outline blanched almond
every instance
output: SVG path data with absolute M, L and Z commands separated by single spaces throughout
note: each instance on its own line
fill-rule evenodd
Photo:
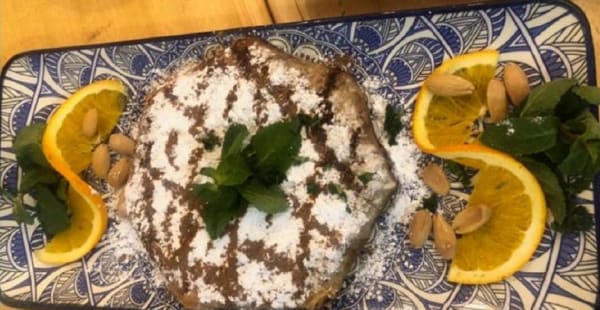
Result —
M 475 231 L 485 224 L 490 218 L 492 214 L 492 211 L 490 207 L 484 204 L 477 204 L 468 206 L 456 215 L 453 222 L 452 226 L 454 230 L 457 234 L 466 234 Z
M 95 136 L 97 132 L 98 122 L 98 112 L 96 108 L 92 108 L 87 111 L 82 120 L 82 125 L 81 127 L 83 135 L 89 138 L 91 138 Z
M 110 158 L 109 149 L 106 144 L 99 144 L 95 149 L 92 155 L 92 161 L 91 165 L 92 171 L 98 178 L 105 179 L 108 174 L 110 166 Z
M 488 111 L 490 116 L 485 120 L 489 122 L 494 123 L 501 121 L 505 119 L 507 114 L 507 105 L 506 90 L 503 82 L 492 78 L 488 84 L 487 89 L 487 103 Z
M 434 216 L 433 225 L 433 230 L 434 240 L 435 246 L 437 250 L 444 259 L 451 259 L 454 257 L 456 250 L 456 236 L 450 225 L 445 220 L 442 215 L 438 214 Z
M 109 144 L 110 148 L 122 155 L 128 155 L 130 156 L 134 154 L 135 150 L 135 142 L 128 137 L 120 133 L 112 134 L 109 139 Z
M 509 97 L 512 104 L 518 106 L 523 102 L 530 92 L 530 88 L 527 76 L 523 70 L 520 66 L 514 63 L 506 63 L 504 69 L 504 83 Z
M 107 181 L 112 187 L 117 189 L 122 187 L 126 182 L 128 178 L 131 167 L 131 159 L 128 157 L 122 157 L 117 162 L 110 170 L 108 174 Z
M 461 96 L 468 95 L 472 94 L 476 87 L 469 81 L 459 76 L 450 74 L 433 74 L 426 79 L 424 83 L 428 90 L 435 95 L 442 96 Z
M 450 185 L 446 175 L 443 170 L 439 165 L 434 163 L 430 163 L 430 164 L 423 168 L 421 172 L 421 176 L 425 184 L 435 193 L 439 195 L 446 195 L 449 191 Z
M 432 216 L 431 212 L 425 209 L 421 209 L 415 213 L 411 222 L 409 230 L 409 236 L 410 244 L 415 248 L 421 248 L 427 239 L 431 231 L 432 227 Z

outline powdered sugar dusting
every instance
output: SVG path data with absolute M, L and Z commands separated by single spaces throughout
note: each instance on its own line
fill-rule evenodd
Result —
M 376 92 L 381 85 L 380 81 L 370 78 L 363 85 L 369 94 L 372 123 L 381 143 L 387 151 L 393 172 L 399 183 L 398 190 L 389 208 L 383 216 L 383 221 L 376 225 L 372 240 L 367 246 L 369 250 L 361 259 L 356 271 L 356 279 L 361 279 L 350 284 L 350 290 L 359 290 L 381 278 L 386 269 L 393 263 L 394 254 L 401 245 L 403 238 L 400 232 L 402 225 L 407 224 L 416 208 L 421 205 L 423 199 L 429 192 L 419 177 L 419 163 L 423 155 L 418 149 L 411 137 L 410 128 L 410 114 L 404 115 L 402 120 L 404 125 L 403 129 L 396 138 L 396 145 L 389 145 L 387 134 L 383 128 L 386 107 L 389 101 Z
M 235 105 L 233 105 L 229 113 L 229 118 L 230 116 L 232 122 L 242 124 L 246 126 L 251 130 L 255 130 L 256 126 L 253 108 L 254 98 L 253 96 L 256 91 L 256 86 L 254 82 L 248 81 L 241 78 L 238 83 L 238 87 L 236 93 L 237 100 Z M 213 128 L 212 126 L 207 128 Z
M 331 125 L 325 125 L 326 129 L 331 133 L 327 136 L 326 145 L 333 150 L 338 160 L 343 161 L 347 161 L 351 155 L 350 144 L 346 143 L 340 143 L 340 141 L 351 141 L 351 132 L 347 126 Z
M 194 265 L 194 263 L 201 259 L 206 263 L 215 265 L 217 266 L 224 263 L 226 256 L 226 251 L 230 241 L 229 236 L 224 236 L 212 242 L 206 230 L 200 230 L 195 236 L 190 245 L 195 250 L 188 253 L 188 263 L 190 267 Z M 211 242 L 212 247 L 208 247 L 209 242 Z
M 114 193 L 103 196 L 111 221 L 108 228 L 101 243 L 105 243 L 104 249 L 108 249 L 107 253 L 110 257 L 110 260 L 119 263 L 113 265 L 114 268 L 107 270 L 111 275 L 104 275 L 105 277 L 110 276 L 119 277 L 119 282 L 129 280 L 131 273 L 137 270 L 143 270 L 142 275 L 144 276 L 149 287 L 154 290 L 165 289 L 166 281 L 162 273 L 152 264 L 152 260 L 140 241 L 137 237 L 137 233 L 129 221 L 117 216 L 118 202 L 117 196 L 121 193 Z
M 239 275 L 239 283 L 246 291 L 250 292 L 249 297 L 250 300 L 265 300 L 275 308 L 283 308 L 296 307 L 292 301 L 294 292 L 296 294 L 297 288 L 288 284 L 292 282 L 292 274 L 289 272 L 277 272 L 267 267 L 264 263 L 249 259 L 243 253 L 238 258 L 238 264 L 237 271 Z M 243 300 L 238 303 L 244 305 Z

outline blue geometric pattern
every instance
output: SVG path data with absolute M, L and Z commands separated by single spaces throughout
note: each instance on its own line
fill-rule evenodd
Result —
M 182 61 L 203 56 L 212 49 L 239 36 L 252 35 L 263 37 L 285 51 L 307 59 L 331 59 L 338 55 L 351 55 L 354 61 L 349 71 L 361 82 L 368 78 L 376 78 L 383 82 L 377 92 L 410 110 L 421 82 L 443 61 L 455 55 L 488 48 L 500 49 L 502 62 L 518 62 L 534 84 L 560 77 L 573 77 L 584 83 L 595 84 L 595 71 L 588 26 L 581 12 L 567 4 L 551 1 L 500 6 L 466 7 L 437 12 L 425 11 L 346 20 L 306 23 L 150 40 L 146 42 L 29 53 L 11 61 L 2 76 L 0 158 L 0 179 L 4 188 L 15 191 L 20 173 L 11 147 L 13 137 L 19 129 L 36 120 L 45 120 L 57 105 L 79 88 L 94 81 L 113 77 L 125 82 L 133 98 L 138 98 L 144 86 L 157 75 L 157 71 L 172 68 Z M 406 246 L 406 227 L 399 224 L 389 227 L 381 220 L 375 230 L 393 230 L 381 279 L 357 278 L 355 272 L 349 275 L 343 289 L 331 305 L 337 309 L 442 309 L 468 307 L 514 309 L 586 309 L 595 306 L 598 290 L 598 261 L 596 229 L 585 233 L 562 235 L 548 230 L 530 263 L 513 277 L 505 281 L 489 285 L 457 285 L 444 281 L 448 264 L 429 247 L 415 251 Z M 12 219 L 10 203 L 0 198 L 0 288 L 3 300 L 13 303 L 64 304 L 116 308 L 151 309 L 181 309 L 165 288 L 151 286 L 151 266 L 148 261 L 120 261 L 115 258 L 115 248 L 105 236 L 96 249 L 77 262 L 57 267 L 44 266 L 34 259 L 31 252 L 42 247 L 46 241 L 38 225 L 19 225 Z M 582 192 L 581 203 L 593 211 L 595 198 L 600 190 Z M 132 123 L 125 118 L 119 125 L 126 132 Z M 132 102 L 127 113 L 133 117 L 138 106 Z M 116 228 L 111 220 L 108 235 Z

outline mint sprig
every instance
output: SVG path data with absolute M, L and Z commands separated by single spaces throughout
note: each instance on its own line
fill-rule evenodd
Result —
M 38 219 L 45 234 L 49 238 L 70 227 L 70 215 L 67 205 L 66 189 L 68 184 L 64 178 L 51 167 L 42 151 L 41 142 L 45 127 L 44 123 L 35 123 L 19 130 L 13 142 L 13 149 L 22 173 L 17 194 L 13 194 L 3 188 L 1 192 L 2 196 L 13 203 L 12 213 L 15 219 L 19 223 L 33 224 L 34 217 Z M 26 206 L 23 198 L 27 193 L 36 199 L 36 207 Z
M 386 107 L 384 121 L 384 129 L 388 135 L 388 145 L 397 145 L 396 137 L 400 132 L 402 130 L 403 126 L 401 118 L 401 111 L 389 103 Z
M 548 205 L 554 217 L 554 221 L 551 226 L 554 230 L 566 233 L 589 230 L 593 224 L 592 217 L 584 207 L 576 205 L 576 195 L 589 187 L 594 178 L 600 171 L 600 125 L 595 117 L 590 111 L 590 105 L 600 105 L 600 89 L 590 86 L 581 86 L 576 79 L 558 79 L 533 88 L 522 109 L 513 111 L 512 116 L 504 122 L 487 125 L 481 137 L 481 142 L 491 147 L 510 153 L 519 159 L 536 177 L 542 188 Z
M 194 190 L 195 196 L 204 203 L 203 216 L 209 236 L 213 239 L 219 238 L 225 231 L 230 221 L 244 214 L 249 204 L 264 212 L 270 214 L 281 212 L 290 207 L 287 198 L 279 185 L 285 178 L 285 174 L 290 167 L 297 159 L 301 144 L 300 128 L 302 124 L 299 118 L 287 121 L 281 121 L 259 129 L 250 139 L 248 144 L 244 145 L 250 134 L 244 125 L 234 124 L 229 127 L 225 135 L 219 163 L 216 167 L 203 167 L 199 173 L 212 178 L 212 182 L 195 185 Z

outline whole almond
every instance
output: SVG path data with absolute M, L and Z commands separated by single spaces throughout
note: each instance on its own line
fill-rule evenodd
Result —
M 122 155 L 128 155 L 130 156 L 134 154 L 135 150 L 135 142 L 128 137 L 120 133 L 112 134 L 109 139 L 109 144 L 110 148 Z
M 415 213 L 411 222 L 409 230 L 409 240 L 412 247 L 417 248 L 421 248 L 427 239 L 431 231 L 432 227 L 432 216 L 431 212 L 425 209 L 421 209 Z
M 452 227 L 457 234 L 466 234 L 475 231 L 488 222 L 492 214 L 492 211 L 490 207 L 484 204 L 476 204 L 474 205 L 470 205 L 457 214 L 453 222 Z
M 506 90 L 502 81 L 495 79 L 489 81 L 487 88 L 487 103 L 488 111 L 490 116 L 485 120 L 489 122 L 494 123 L 501 121 L 505 119 L 507 114 L 507 105 Z
M 121 157 L 117 162 L 110 170 L 108 174 L 107 181 L 112 187 L 117 189 L 122 187 L 126 182 L 128 178 L 131 167 L 131 159 L 128 157 Z
M 96 108 L 92 108 L 87 111 L 82 120 L 82 127 L 81 125 L 82 132 L 86 137 L 91 138 L 95 136 L 97 132 L 98 122 L 98 112 Z
M 435 193 L 439 195 L 444 195 L 448 193 L 450 188 L 450 185 L 446 175 L 443 170 L 437 163 L 431 163 L 424 167 L 421 172 L 421 176 L 425 184 Z
M 99 144 L 95 149 L 92 155 L 92 161 L 91 165 L 92 171 L 96 176 L 102 179 L 106 178 L 108 174 L 110 166 L 110 155 L 108 146 L 105 144 Z
M 530 88 L 527 76 L 520 66 L 514 63 L 507 63 L 504 67 L 504 83 L 510 100 L 513 105 L 518 106 L 523 102 L 530 92 Z
M 435 95 L 440 96 L 447 96 L 451 97 L 456 96 L 461 96 L 468 95 L 472 94 L 476 87 L 469 81 L 459 76 L 450 74 L 433 74 L 426 79 L 424 83 L 428 90 Z
M 456 250 L 456 236 L 452 228 L 440 214 L 434 215 L 433 226 L 434 243 L 437 250 L 444 259 L 451 259 L 454 257 Z

